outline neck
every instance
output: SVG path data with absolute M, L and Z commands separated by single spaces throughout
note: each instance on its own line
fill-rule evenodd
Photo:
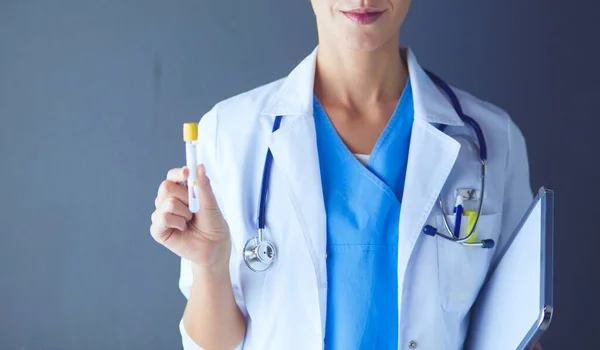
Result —
M 351 108 L 355 106 L 362 106 L 396 101 L 400 98 L 408 77 L 408 73 L 401 58 L 398 43 L 398 36 L 376 50 L 367 52 L 342 48 L 324 41 L 320 40 L 316 64 L 315 87 L 315 93 L 322 103 L 341 104 Z

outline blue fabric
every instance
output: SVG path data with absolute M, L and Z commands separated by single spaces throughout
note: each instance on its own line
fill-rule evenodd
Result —
M 398 337 L 398 301 L 397 286 L 398 223 L 407 163 L 409 143 L 414 113 L 412 92 L 409 80 L 391 119 L 376 144 L 366 167 L 362 165 L 348 149 L 335 130 L 318 99 L 314 97 L 314 113 L 321 173 L 327 221 L 327 255 L 328 293 L 325 342 L 325 349 L 335 350 L 342 349 L 397 349 Z

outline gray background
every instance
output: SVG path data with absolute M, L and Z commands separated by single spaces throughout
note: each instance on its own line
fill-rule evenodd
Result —
M 185 301 L 178 291 L 178 259 L 152 240 L 148 231 L 156 188 L 169 169 L 184 163 L 181 123 L 196 120 L 219 100 L 286 75 L 316 44 L 314 18 L 308 1 L 102 0 L 0 0 L 0 350 L 53 349 L 175 349 L 180 342 L 177 326 Z M 415 0 L 402 33 L 403 44 L 411 45 L 422 63 L 452 83 L 508 110 L 523 130 L 528 142 L 533 188 L 546 185 L 556 189 L 556 315 L 544 342 L 544 349 L 594 348 L 598 346 L 600 277 L 598 179 L 600 81 L 596 15 L 598 3 L 541 0 L 453 1 Z

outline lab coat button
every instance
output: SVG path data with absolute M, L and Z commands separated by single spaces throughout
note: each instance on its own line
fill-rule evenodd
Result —
M 417 342 L 413 340 L 412 339 L 409 343 L 409 345 L 408 345 L 410 349 L 416 349 L 417 347 Z

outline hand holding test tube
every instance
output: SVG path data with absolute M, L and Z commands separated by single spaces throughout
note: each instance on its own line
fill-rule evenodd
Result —
M 197 140 L 201 129 L 200 123 L 185 123 L 183 127 L 183 135 L 186 151 L 186 166 L 173 168 L 168 171 L 166 179 L 161 182 L 154 201 L 155 209 L 151 216 L 152 224 L 150 228 L 150 233 L 155 240 L 179 256 L 192 262 L 198 269 L 218 267 L 215 271 L 228 271 L 231 245 L 229 228 L 220 210 L 205 168 L 201 165 L 204 160 L 201 153 L 202 149 L 201 140 Z
M 196 173 L 197 163 L 197 150 L 198 128 L 198 123 L 189 122 L 183 124 L 183 138 L 185 143 L 186 155 L 186 165 L 189 170 L 189 175 L 187 180 L 188 198 L 188 205 L 191 213 L 197 213 L 199 209 L 198 185 L 198 181 Z

